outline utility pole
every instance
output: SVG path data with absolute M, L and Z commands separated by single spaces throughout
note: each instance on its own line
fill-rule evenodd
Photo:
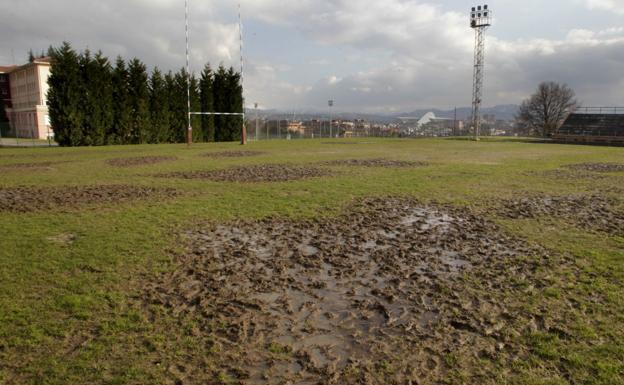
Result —
M 480 117 L 483 92 L 484 69 L 485 61 L 485 32 L 492 24 L 492 13 L 487 5 L 472 7 L 470 18 L 470 27 L 475 30 L 475 45 L 474 64 L 473 87 L 472 118 L 472 123 L 474 131 L 474 137 L 477 142 L 480 136 L 481 116 Z
M 258 141 L 259 139 L 259 130 L 258 111 L 258 103 L 256 103 L 254 104 L 255 110 L 255 124 L 256 128 L 255 133 L 255 140 Z
M 334 100 L 330 100 L 328 101 L 329 111 L 329 137 L 332 138 L 333 138 L 333 125 L 332 112 L 332 108 L 334 105 Z

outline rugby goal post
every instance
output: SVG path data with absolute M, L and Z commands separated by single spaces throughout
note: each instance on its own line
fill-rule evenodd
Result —
M 241 10 L 241 6 L 239 2 L 238 7 L 238 22 L 240 49 L 240 66 L 243 112 L 239 113 L 227 112 L 195 112 L 191 111 L 191 107 L 190 86 L 191 82 L 190 59 L 190 28 L 189 24 L 190 18 L 190 0 L 185 0 L 185 21 L 186 43 L 186 70 L 188 78 L 187 81 L 187 107 L 188 117 L 187 121 L 188 125 L 187 134 L 187 146 L 190 147 L 193 142 L 193 130 L 191 120 L 191 116 L 196 115 L 223 116 L 242 116 L 241 135 L 241 145 L 247 145 L 247 135 L 245 125 L 245 109 L 244 86 L 244 68 L 243 45 L 243 28 Z

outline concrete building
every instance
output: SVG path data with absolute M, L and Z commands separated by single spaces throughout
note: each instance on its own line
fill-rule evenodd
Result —
M 50 73 L 51 62 L 49 58 L 40 58 L 31 63 L 8 70 L 9 77 L 11 108 L 6 109 L 10 124 L 11 134 L 21 138 L 47 139 L 54 136 L 50 123 L 47 104 L 48 80 Z
M 11 108 L 11 99 L 9 74 L 12 70 L 16 68 L 15 66 L 0 66 L 0 98 L 4 103 L 5 107 Z

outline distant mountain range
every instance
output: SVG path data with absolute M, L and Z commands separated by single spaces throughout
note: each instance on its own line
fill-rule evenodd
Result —
M 401 117 L 410 117 L 419 118 L 428 112 L 432 112 L 438 117 L 453 119 L 455 110 L 427 109 L 419 109 L 410 112 L 387 114 L 377 114 L 357 113 L 334 111 L 333 119 L 344 119 L 348 120 L 361 119 L 372 121 L 388 123 L 394 122 Z M 299 111 L 295 113 L 276 110 L 258 110 L 259 117 L 267 119 L 280 119 L 289 120 L 294 119 L 298 120 L 327 119 L 327 112 Z M 515 105 L 498 105 L 498 106 L 483 108 L 481 114 L 495 115 L 497 119 L 508 120 L 513 120 L 518 110 L 519 106 Z M 461 120 L 469 118 L 472 113 L 472 107 L 457 107 L 457 119 Z M 252 119 L 255 115 L 254 109 L 247 109 L 248 116 Z

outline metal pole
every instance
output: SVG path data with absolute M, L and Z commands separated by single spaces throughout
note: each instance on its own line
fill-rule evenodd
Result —
M 187 135 L 187 145 L 190 147 L 192 144 L 192 136 L 191 113 L 190 85 L 191 80 L 190 67 L 190 52 L 189 48 L 190 44 L 189 21 L 189 4 L 190 0 L 185 0 L 185 15 L 186 37 L 186 60 L 187 82 L 187 120 L 188 124 Z
M 332 113 L 332 109 L 334 102 L 333 100 L 329 100 L 328 102 L 329 110 L 329 137 L 332 138 L 333 138 L 333 124 Z
M 258 141 L 259 141 L 259 130 L 258 111 L 258 103 L 256 103 L 254 104 L 255 110 L 255 124 L 256 128 L 255 133 L 255 140 Z
M 239 30 L 240 52 L 240 58 L 241 80 L 242 106 L 242 124 L 241 131 L 241 145 L 247 145 L 247 134 L 245 124 L 245 109 L 244 86 L 244 72 L 243 39 L 243 28 L 241 10 L 241 5 L 242 4 L 238 3 Z
M 330 132 L 329 137 L 332 138 L 333 138 L 333 124 L 332 113 L 332 109 L 330 105 L 329 112 L 329 118 Z

